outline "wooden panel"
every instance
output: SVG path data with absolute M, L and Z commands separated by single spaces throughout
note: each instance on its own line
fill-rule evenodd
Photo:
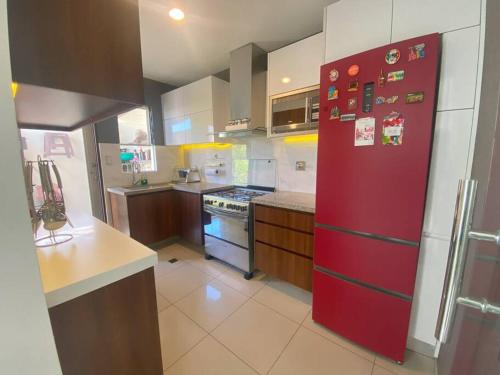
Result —
M 313 233 L 314 227 L 314 215 L 280 208 L 276 208 L 259 205 L 255 205 L 255 220 L 278 225 L 285 227 L 302 231 L 309 233 Z
M 175 235 L 178 233 L 178 206 L 176 192 L 172 191 L 162 191 L 128 196 L 127 201 L 130 226 L 130 233 L 131 237 L 144 244 L 151 244 L 159 242 Z
M 153 268 L 146 270 L 87 294 L 49 309 L 50 318 L 62 371 L 66 375 L 111 374 L 129 375 L 144 374 L 159 375 L 163 374 Z
M 144 103 L 144 95 L 140 38 L 138 0 L 87 0 L 83 1 L 55 0 L 7 0 L 12 80 L 19 83 L 19 95 L 15 100 L 19 126 L 46 128 L 57 126 L 67 129 L 98 121 Z
M 111 208 L 112 224 L 113 227 L 123 233 L 130 235 L 130 229 L 128 217 L 127 200 L 125 196 L 113 193 L 109 193 L 109 200 Z
M 258 241 L 297 253 L 312 258 L 313 254 L 313 235 L 284 228 L 259 222 L 255 222 L 255 239 Z
M 259 242 L 255 242 L 255 266 L 265 273 L 291 283 L 306 290 L 312 290 L 312 278 L 313 264 L 311 259 L 290 253 Z
M 177 191 L 178 202 L 180 211 L 177 220 L 180 220 L 180 230 L 179 230 L 181 237 L 194 244 L 200 246 L 204 245 L 204 234 L 202 216 L 202 195 L 193 193 Z

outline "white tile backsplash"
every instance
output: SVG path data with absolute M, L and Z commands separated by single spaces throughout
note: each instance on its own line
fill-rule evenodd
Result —
M 212 167 L 206 168 L 207 164 L 212 165 L 213 161 L 223 161 L 225 168 L 220 168 L 224 173 L 217 175 L 211 175 L 203 173 L 205 179 L 210 182 L 233 184 L 233 163 L 235 159 L 246 158 L 249 162 L 249 169 L 248 184 L 272 186 L 279 190 L 314 193 L 316 189 L 316 173 L 317 141 L 310 141 L 287 143 L 284 138 L 278 138 L 270 139 L 262 137 L 251 138 L 239 139 L 231 146 L 222 149 L 215 146 L 211 148 L 195 148 L 185 151 L 185 165 L 190 166 L 198 166 L 203 172 L 214 169 Z M 295 171 L 295 165 L 297 161 L 306 161 L 306 171 Z M 241 149 L 236 150 L 237 146 Z

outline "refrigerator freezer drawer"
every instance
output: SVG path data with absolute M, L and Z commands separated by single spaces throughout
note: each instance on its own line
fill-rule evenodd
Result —
M 381 288 L 409 296 L 413 295 L 419 251 L 418 247 L 399 244 L 328 229 L 317 226 L 315 230 L 315 252 L 314 261 L 316 265 L 355 280 Z
M 398 361 L 404 360 L 411 307 L 411 302 L 345 281 L 318 271 L 314 269 L 313 276 L 313 320 L 352 341 L 380 354 Z

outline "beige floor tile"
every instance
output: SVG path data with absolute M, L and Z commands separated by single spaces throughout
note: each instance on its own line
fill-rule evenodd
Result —
M 195 347 L 165 372 L 165 375 L 254 375 L 257 373 L 238 358 L 226 348 L 211 337 L 207 336 Z
M 300 324 L 307 315 L 311 308 L 312 293 L 311 293 L 284 282 L 276 280 L 272 280 L 267 285 L 254 295 L 255 300 L 267 306 L 284 315 L 290 319 Z
M 164 370 L 170 366 L 177 360 L 205 337 L 207 333 L 181 312 L 175 306 L 171 306 L 159 313 L 159 323 L 163 365 Z
M 375 365 L 372 371 L 372 375 L 394 375 L 396 374 L 390 371 L 384 368 L 377 365 Z
M 177 307 L 207 331 L 211 331 L 216 328 L 219 324 L 246 301 L 248 297 L 240 293 L 221 282 L 217 280 L 212 280 L 176 303 Z
M 211 333 L 214 337 L 228 348 L 240 358 L 261 374 L 266 374 L 285 347 L 296 330 L 298 325 L 277 313 L 271 309 L 252 300 L 249 301 L 228 318 L 217 328 Z
M 302 325 L 307 328 L 333 342 L 338 344 L 347 349 L 359 355 L 372 362 L 375 360 L 376 354 L 338 335 L 326 328 L 316 323 L 312 319 L 312 313 L 310 312 L 305 320 Z
M 311 331 L 301 327 L 290 343 L 286 348 L 270 372 L 270 375 L 301 375 L 305 374 L 312 375 L 334 374 L 345 375 L 370 375 L 374 363 L 357 355 Z
M 212 277 L 196 268 L 186 264 L 163 276 L 158 277 L 156 281 L 157 289 L 162 296 L 172 303 L 176 302 L 207 282 L 212 279 Z
M 265 279 L 265 274 L 257 274 L 250 280 L 245 280 L 242 273 L 232 269 L 229 269 L 217 277 L 221 281 L 240 292 L 250 297 L 257 293 L 261 289 L 267 284 L 263 279 Z
M 179 260 L 192 260 L 202 258 L 204 255 L 199 252 L 191 249 L 179 243 L 175 243 L 160 250 L 161 256 L 158 257 L 168 257 L 169 259 L 173 257 L 177 258 Z
M 162 296 L 157 291 L 156 295 L 158 312 L 160 312 L 171 305 L 169 301 L 168 301 Z
M 435 359 L 431 358 L 425 356 L 412 351 L 407 350 L 405 358 L 405 361 L 403 365 L 399 365 L 395 362 L 388 359 L 377 356 L 375 361 L 376 365 L 384 368 L 396 374 L 401 375 L 434 375 L 436 363 Z
M 230 267 L 214 259 L 207 260 L 203 257 L 200 258 L 189 260 L 190 264 L 211 275 L 215 277 L 219 276 L 226 271 L 230 270 Z
M 165 256 L 164 258 L 158 258 L 158 264 L 155 265 L 154 269 L 155 277 L 157 278 L 163 276 L 180 267 L 186 264 L 182 261 L 178 261 L 174 263 L 170 263 L 168 260 L 172 258 L 170 258 Z

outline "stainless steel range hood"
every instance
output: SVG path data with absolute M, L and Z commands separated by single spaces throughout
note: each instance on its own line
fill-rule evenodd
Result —
M 261 135 L 266 133 L 265 121 L 266 99 L 267 59 L 267 54 L 264 50 L 251 43 L 230 52 L 230 122 L 226 127 L 226 131 L 219 133 L 219 137 L 238 137 L 257 134 Z

